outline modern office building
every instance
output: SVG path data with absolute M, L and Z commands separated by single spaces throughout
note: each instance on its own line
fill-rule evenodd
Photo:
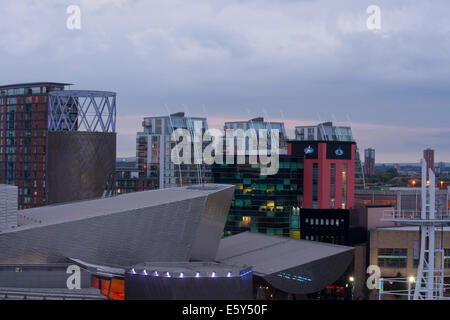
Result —
M 428 148 L 423 151 L 423 156 L 425 160 L 426 164 L 427 172 L 427 180 L 428 178 L 428 169 L 430 168 L 433 172 L 435 171 L 434 160 L 434 150 L 432 149 Z
M 295 129 L 295 140 L 306 141 L 316 141 L 355 142 L 355 152 L 354 157 L 355 163 L 354 168 L 355 166 L 355 189 L 365 189 L 365 178 L 363 169 L 361 163 L 358 147 L 352 133 L 351 127 L 343 126 L 334 126 L 332 122 L 325 122 L 320 124 L 311 126 L 297 126 Z
M 225 122 L 224 130 L 245 130 L 254 129 L 259 138 L 259 130 L 267 130 L 267 148 L 271 149 L 271 139 L 273 130 L 278 130 L 279 136 L 279 167 L 277 173 L 272 175 L 261 175 L 261 163 L 249 164 L 249 140 L 245 140 L 245 164 L 238 164 L 237 157 L 237 150 L 238 144 L 234 145 L 234 157 L 232 163 L 214 164 L 212 168 L 212 178 L 215 183 L 232 184 L 236 186 L 225 230 L 225 235 L 235 234 L 246 231 L 289 236 L 290 232 L 290 225 L 289 218 L 291 213 L 297 210 L 301 205 L 302 199 L 303 157 L 293 157 L 287 156 L 287 137 L 283 122 L 265 122 L 264 118 L 260 117 L 246 121 Z M 228 152 L 224 136 L 224 153 Z
M 234 190 L 234 186 L 205 184 L 176 188 L 138 192 L 99 199 L 23 210 L 18 212 L 18 225 L 14 228 L 0 229 L 0 297 L 45 298 L 100 299 L 102 294 L 112 299 L 157 299 L 163 297 L 169 299 L 256 299 L 262 285 L 276 291 L 272 298 L 283 299 L 295 297 L 304 299 L 347 276 L 347 272 L 353 259 L 353 248 L 259 234 L 243 233 L 222 239 L 222 234 Z M 64 270 L 80 270 L 79 289 L 67 290 L 67 284 L 71 272 L 64 277 Z
M 290 215 L 298 211 L 303 201 L 303 157 L 280 155 L 278 172 L 274 175 L 260 175 L 260 164 L 246 164 L 237 164 L 235 160 L 233 164 L 214 164 L 212 168 L 212 175 L 214 183 L 234 184 L 235 188 L 230 210 L 225 228 L 225 235 L 235 234 L 246 231 L 290 236 Z
M 77 90 L 68 90 L 69 83 L 38 82 L 0 86 L 0 183 L 15 185 L 19 187 L 18 204 L 19 209 L 42 206 L 47 204 L 92 198 L 101 196 L 109 175 L 114 174 L 115 168 L 116 137 L 115 128 L 116 106 L 116 94 L 112 92 Z
M 177 143 L 171 140 L 172 133 L 177 129 L 187 129 L 191 135 L 192 141 L 196 138 L 194 133 L 196 124 L 198 124 L 201 131 L 201 135 L 208 129 L 206 119 L 195 117 L 187 117 L 181 112 L 166 116 L 150 117 L 145 117 L 142 123 L 143 128 L 143 132 L 138 132 L 136 139 L 136 151 L 137 165 L 139 170 L 144 177 L 153 178 L 157 180 L 157 188 L 165 188 L 211 182 L 211 170 L 210 166 L 203 164 L 195 164 L 192 154 L 192 164 L 184 164 L 176 165 L 171 159 L 171 152 Z
M 295 232 L 295 225 L 299 225 L 301 239 L 348 245 L 352 243 L 349 225 L 349 209 L 354 207 L 355 161 L 356 145 L 351 141 L 304 141 L 288 141 L 288 155 L 296 157 L 303 157 L 304 159 L 302 204 L 298 215 L 291 215 L 291 224 Z
M 374 175 L 375 173 L 375 149 L 369 148 L 364 150 L 365 159 L 364 162 L 364 169 L 365 175 Z

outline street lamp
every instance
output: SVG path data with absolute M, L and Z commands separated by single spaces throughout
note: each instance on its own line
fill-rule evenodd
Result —
M 353 276 L 350 276 L 349 279 L 351 288 L 350 286 L 350 288 L 351 292 L 350 290 L 351 294 L 351 298 L 353 301 L 354 287 L 354 280 L 355 280 Z
M 415 277 L 411 276 L 408 279 L 408 300 L 411 300 L 411 287 L 412 283 L 416 282 L 415 281 Z

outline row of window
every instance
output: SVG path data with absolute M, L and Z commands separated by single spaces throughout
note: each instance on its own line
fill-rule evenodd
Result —
M 324 242 L 336 244 L 340 243 L 340 244 L 344 243 L 345 238 L 343 237 L 345 236 L 335 236 L 329 235 L 331 236 L 325 235 L 305 235 L 305 240 L 309 240 L 314 241 Z
M 305 218 L 305 224 L 312 225 L 322 225 L 339 226 L 340 224 L 343 225 L 344 223 L 344 219 L 332 218 Z
M 378 248 L 378 266 L 384 268 L 407 268 L 407 248 Z M 450 268 L 450 249 L 444 249 L 444 268 Z M 414 267 L 417 267 L 419 260 L 415 258 L 413 262 Z

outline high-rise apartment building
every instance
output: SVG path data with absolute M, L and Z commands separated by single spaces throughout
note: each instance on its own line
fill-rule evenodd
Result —
M 365 156 L 364 169 L 366 175 L 374 175 L 375 173 L 375 149 L 369 148 L 367 150 L 366 148 L 364 152 Z
M 19 209 L 41 206 L 46 204 L 94 198 L 102 195 L 108 176 L 115 173 L 116 136 L 115 129 L 116 106 L 115 102 L 116 94 L 111 92 L 76 90 L 67 90 L 68 83 L 38 82 L 0 86 L 0 183 L 18 186 L 18 205 Z
M 280 122 L 270 122 L 264 121 L 264 117 L 256 117 L 258 118 L 251 119 L 247 121 L 243 121 L 225 122 L 224 130 L 231 129 L 237 130 L 238 129 L 246 130 L 251 129 L 255 130 L 258 135 L 260 129 L 267 130 L 268 134 L 268 138 L 267 140 L 268 144 L 268 148 L 270 148 L 271 140 L 270 138 L 272 130 L 278 130 L 279 134 L 279 154 L 286 154 L 287 150 L 287 141 L 288 139 L 284 125 L 284 123 Z M 248 143 L 246 149 L 248 151 Z
M 193 139 L 195 139 L 194 131 L 197 124 L 201 130 L 202 135 L 208 129 L 207 125 L 206 118 L 192 117 L 186 117 L 183 112 L 167 115 L 169 116 L 145 117 L 142 123 L 143 128 L 143 132 L 138 132 L 136 139 L 136 152 L 137 164 L 140 174 L 150 178 L 154 178 L 156 182 L 155 187 L 160 189 L 165 188 L 188 185 L 203 183 L 207 183 L 211 181 L 211 169 L 209 165 L 203 164 L 195 164 L 193 157 L 190 164 L 175 164 L 171 158 L 171 153 L 177 142 L 171 140 L 172 133 L 177 129 L 187 129 Z
M 357 144 L 352 134 L 351 127 L 345 126 L 334 126 L 332 122 L 325 122 L 320 124 L 311 126 L 295 126 L 295 140 L 306 141 L 325 141 L 348 142 L 355 142 L 355 152 L 354 156 L 355 164 L 355 180 L 354 189 L 364 189 L 365 185 L 365 180 L 364 173 L 361 163 L 360 156 Z

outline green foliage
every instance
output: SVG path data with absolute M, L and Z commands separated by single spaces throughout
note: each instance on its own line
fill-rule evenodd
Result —
M 375 173 L 374 175 L 368 176 L 366 178 L 366 182 L 369 183 L 375 183 L 383 185 L 390 184 L 400 186 L 407 186 L 409 182 L 407 177 L 399 177 L 398 171 L 394 168 L 388 168 L 387 170 Z

